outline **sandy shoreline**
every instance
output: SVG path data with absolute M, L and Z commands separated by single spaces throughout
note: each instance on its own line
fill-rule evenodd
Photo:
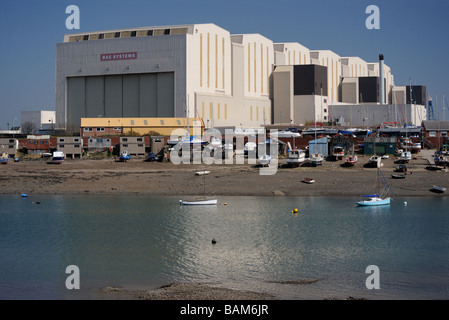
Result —
M 11 162 L 0 167 L 0 194 L 81 195 L 85 194 L 106 195 L 186 196 L 204 195 L 204 181 L 206 181 L 206 193 L 211 196 L 272 196 L 276 195 L 295 196 L 359 196 L 363 194 L 370 194 L 375 191 L 376 169 L 366 166 L 369 156 L 360 156 L 357 165 L 349 168 L 341 166 L 342 161 L 327 161 L 320 167 L 306 167 L 288 168 L 284 166 L 286 159 L 279 159 L 279 168 L 274 175 L 260 175 L 260 167 L 252 164 L 213 165 L 175 164 L 167 162 L 145 162 L 141 159 L 133 159 L 125 163 L 116 161 L 112 158 L 99 160 L 67 160 L 59 165 L 48 164 L 44 161 L 31 161 Z M 427 160 L 419 155 L 407 165 L 409 172 L 405 179 L 391 179 L 397 165 L 394 157 L 383 161 L 382 171 L 396 196 L 447 196 L 447 193 L 436 194 L 429 191 L 433 185 L 449 188 L 447 170 L 433 170 Z M 212 171 L 205 178 L 194 174 L 200 170 Z M 300 182 L 306 177 L 317 180 L 313 185 Z

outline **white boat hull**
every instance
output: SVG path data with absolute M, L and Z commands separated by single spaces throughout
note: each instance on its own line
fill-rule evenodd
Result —
M 210 200 L 205 199 L 203 200 L 180 200 L 180 204 L 183 205 L 217 205 L 218 201 L 219 200 L 214 199 Z
M 199 171 L 194 174 L 201 176 L 202 175 L 206 175 L 210 173 L 210 171 Z

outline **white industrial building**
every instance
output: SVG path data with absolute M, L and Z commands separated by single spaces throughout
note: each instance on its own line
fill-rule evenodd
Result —
M 21 123 L 22 129 L 26 123 L 33 125 L 28 129 L 32 129 L 36 132 L 27 132 L 30 133 L 38 133 L 45 134 L 54 131 L 55 123 L 56 119 L 55 118 L 55 111 L 21 111 Z
M 255 127 L 271 122 L 270 78 L 274 63 L 273 42 L 258 34 L 230 35 L 229 32 L 213 24 L 196 24 L 191 25 L 142 28 L 66 35 L 63 43 L 57 44 L 56 105 L 58 127 L 79 130 L 80 118 L 92 117 L 202 117 L 206 125 L 213 126 L 237 125 Z
M 72 34 L 66 35 L 63 43 L 57 43 L 56 66 L 56 127 L 78 132 L 81 118 L 189 117 L 202 118 L 206 128 L 234 127 L 257 128 L 270 124 L 285 124 L 298 125 L 313 121 L 333 121 L 329 107 L 368 103 L 391 104 L 394 79 L 389 66 L 383 65 L 384 102 L 380 103 L 379 86 L 379 62 L 369 63 L 357 57 L 342 57 L 329 50 L 311 50 L 296 42 L 276 43 L 260 34 L 248 34 L 232 35 L 226 30 L 213 24 L 193 24 L 187 25 L 150 27 Z

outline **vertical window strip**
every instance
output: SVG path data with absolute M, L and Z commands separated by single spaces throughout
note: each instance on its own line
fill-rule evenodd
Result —
M 251 90 L 251 64 L 250 47 L 250 43 L 248 43 L 248 76 L 247 74 L 248 80 L 248 92 L 252 91 Z
M 335 89 L 334 84 L 334 61 L 335 60 L 331 59 L 332 75 L 332 101 L 334 101 L 334 87 Z
M 257 55 L 256 42 L 254 42 L 254 92 L 257 92 L 257 77 L 256 73 L 257 69 L 257 63 L 256 65 L 257 59 Z
M 221 114 L 220 109 L 220 104 L 218 104 L 217 107 L 217 119 L 220 119 L 220 112 Z
M 336 60 L 335 65 L 335 71 L 336 69 L 335 76 L 335 82 L 338 88 L 339 79 L 338 78 L 338 63 Z M 338 95 L 338 90 L 335 97 L 336 102 L 337 101 L 339 100 Z
M 216 33 L 215 38 L 215 88 L 218 89 L 218 36 Z
M 263 50 L 263 44 L 261 44 L 261 92 L 263 95 L 264 91 L 264 85 L 263 87 L 264 79 L 264 74 L 263 76 L 264 72 L 263 71 L 264 67 Z
M 223 36 L 222 41 L 222 88 L 224 91 L 225 87 L 225 39 Z
M 205 104 L 206 103 L 202 102 L 202 118 L 205 118 Z
M 259 106 L 256 106 L 256 121 L 259 121 Z
M 253 119 L 253 106 L 250 106 L 250 121 L 254 120 Z
M 207 86 L 210 87 L 210 33 L 208 33 L 207 38 Z
M 269 90 L 269 48 L 267 45 L 266 50 L 266 83 L 267 93 Z
M 200 87 L 204 86 L 203 85 L 203 34 L 200 34 Z

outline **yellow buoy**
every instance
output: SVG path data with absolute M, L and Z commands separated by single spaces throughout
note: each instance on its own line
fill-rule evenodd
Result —
M 298 209 L 296 208 L 292 211 L 295 213 L 299 212 L 298 211 Z
M 224 204 L 225 205 L 227 205 L 226 201 Z

